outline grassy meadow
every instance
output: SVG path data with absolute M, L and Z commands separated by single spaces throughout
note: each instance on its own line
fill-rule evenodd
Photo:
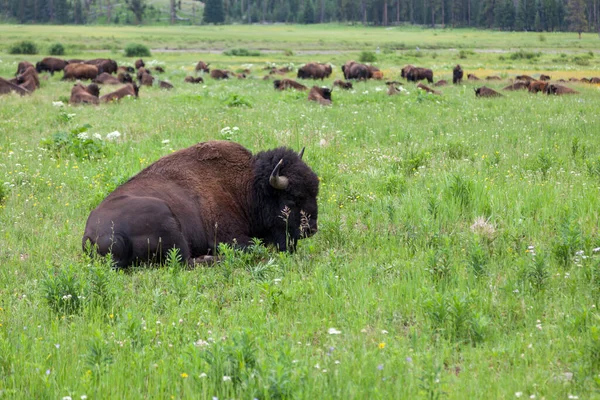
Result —
M 242 57 L 196 52 L 155 53 L 145 61 L 167 69 L 162 78 L 176 85 L 173 91 L 142 87 L 138 98 L 95 107 L 59 105 L 67 101 L 73 84 L 44 74 L 40 89 L 28 97 L 0 96 L 0 399 L 233 399 L 396 399 L 413 398 L 442 399 L 600 399 L 600 195 L 600 88 L 596 85 L 566 84 L 580 93 L 562 97 L 511 91 L 496 99 L 476 99 L 472 90 L 485 82 L 441 87 L 442 96 L 426 95 L 404 81 L 405 92 L 390 98 L 382 81 L 356 82 L 352 91 L 334 90 L 330 108 L 307 102 L 305 93 L 273 91 L 272 82 L 262 80 L 267 62 L 280 66 L 316 60 L 334 63 L 334 75 L 323 84 L 342 77 L 341 64 L 381 45 L 376 63 L 389 79 L 399 80 L 400 67 L 409 63 L 432 68 L 436 79 L 451 80 L 451 68 L 459 62 L 467 73 L 502 76 L 503 81 L 484 83 L 499 90 L 518 74 L 548 74 L 555 78 L 600 76 L 600 55 L 589 52 L 599 41 L 591 35 L 578 42 L 575 34 L 537 34 L 406 29 L 387 40 L 388 30 L 348 27 L 222 27 L 178 28 L 173 32 L 194 31 L 194 37 L 176 35 L 167 28 L 29 27 L 0 26 L 3 44 L 32 38 L 41 46 L 59 41 L 67 46 L 66 58 L 114 57 L 120 65 L 134 63 L 119 51 L 128 41 L 141 41 L 155 48 L 246 47 L 250 48 L 348 50 L 313 56 L 287 53 Z M 222 262 L 211 268 L 185 269 L 173 258 L 162 267 L 115 271 L 105 261 L 86 258 L 81 249 L 81 238 L 88 213 L 117 186 L 163 155 L 204 140 L 235 140 L 255 152 L 279 146 L 306 147 L 304 158 L 321 179 L 318 234 L 300 242 L 296 254 L 280 254 L 259 245 L 244 253 L 222 248 Z M 204 86 L 182 83 L 200 58 L 215 67 L 253 70 L 248 80 L 215 81 L 206 76 Z M 0 77 L 12 77 L 20 60 L 39 61 L 44 55 L 14 56 L 1 49 Z M 517 34 L 528 53 L 493 53 L 482 50 L 517 47 L 511 38 Z M 409 50 L 384 49 L 382 40 L 404 42 Z M 443 40 L 464 52 L 433 48 Z M 362 37 L 357 44 L 346 38 L 345 30 Z M 221 36 L 216 43 L 204 43 L 205 35 Z M 420 38 L 422 51 L 412 49 Z M 110 49 L 101 54 L 88 49 Z

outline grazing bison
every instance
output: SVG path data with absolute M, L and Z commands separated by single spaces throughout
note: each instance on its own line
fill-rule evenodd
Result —
M 417 82 L 421 80 L 427 79 L 428 83 L 433 83 L 433 72 L 431 69 L 416 67 L 411 69 L 406 73 L 406 78 L 408 81 Z
M 336 86 L 346 90 L 350 90 L 353 89 L 353 84 L 350 82 L 345 82 L 341 80 L 338 79 L 333 82 L 333 86 L 336 87 Z
M 578 78 L 572 77 L 568 79 L 570 80 L 568 81 L 573 82 L 580 82 L 580 79 Z
M 425 91 L 425 92 L 430 93 L 436 95 L 441 95 L 441 92 L 434 90 L 427 86 L 419 82 L 416 86 L 418 88 Z
M 226 70 L 214 69 L 210 71 L 210 74 L 211 78 L 219 80 L 220 79 L 229 79 L 229 71 Z
M 104 72 L 100 74 L 93 80 L 94 83 L 101 84 L 117 85 L 122 83 L 118 77 L 115 77 L 105 72 Z
M 87 64 L 73 64 L 69 63 L 64 69 L 64 75 L 62 80 L 73 80 L 77 79 L 82 80 L 90 80 L 95 79 L 98 75 L 98 69 L 96 66 Z
M 416 68 L 412 65 L 405 65 L 401 70 L 401 77 L 407 79 L 408 73 L 411 69 Z
M 503 88 L 502 90 L 509 91 L 521 90 L 525 90 L 528 89 L 529 85 L 529 82 L 524 82 L 520 81 L 522 82 L 516 82 Z
M 19 62 L 18 65 L 17 71 L 15 74 L 15 76 L 22 74 L 25 70 L 29 68 L 29 67 L 34 68 L 33 64 L 27 61 L 21 61 L 23 62 Z
M 535 81 L 536 79 L 530 76 L 526 75 L 520 75 L 516 77 L 516 80 L 527 81 Z
M 562 85 L 552 84 L 548 84 L 548 85 L 545 90 L 544 93 L 548 95 L 557 95 L 574 94 L 580 93 L 572 89 Z
M 79 83 L 78 83 L 73 86 L 71 92 L 71 96 L 69 102 L 71 104 L 99 104 L 99 87 L 94 82 L 86 87 Z
M 322 79 L 327 78 L 331 75 L 332 71 L 331 65 L 313 62 L 306 64 L 298 69 L 297 78 L 302 79 Z
M 308 100 L 317 102 L 322 105 L 332 105 L 331 93 L 331 89 L 324 87 L 313 86 L 308 95 Z
M 85 61 L 84 63 L 90 65 L 95 65 L 98 69 L 99 73 L 106 72 L 110 74 L 117 72 L 118 66 L 114 60 L 110 59 L 98 58 L 100 59 L 94 59 Z
M 143 60 L 141 59 L 139 59 L 135 61 L 134 65 L 136 70 L 139 70 L 139 68 L 145 67 L 145 64 Z
M 317 175 L 302 160 L 302 155 L 283 147 L 254 154 L 237 143 L 226 141 L 211 141 L 198 144 L 163 157 L 140 172 L 107 196 L 89 215 L 82 240 L 84 251 L 91 245 L 102 256 L 110 253 L 116 266 L 123 268 L 138 262 L 164 262 L 169 250 L 176 248 L 184 261 L 190 265 L 211 261 L 221 243 L 245 247 L 251 244 L 254 237 L 282 251 L 294 251 L 299 239 L 316 234 L 318 211 L 317 200 L 319 181 Z
M 69 59 L 71 60 L 67 60 L 69 64 L 75 64 L 84 63 L 85 61 L 86 60 L 78 59 Z
M 433 85 L 437 87 L 446 86 L 448 85 L 448 82 L 445 80 L 440 80 L 438 81 Z
M 186 76 L 183 82 L 196 84 L 200 83 L 204 83 L 204 81 L 202 77 L 198 77 L 196 78 L 192 76 Z
M 578 81 L 585 83 L 591 83 L 591 79 L 587 78 L 583 77 L 585 78 L 582 78 Z
M 539 80 L 542 81 L 547 81 L 551 80 L 551 77 L 547 75 L 541 74 Z
M 342 66 L 342 70 L 345 80 L 365 80 L 369 79 L 372 75 L 372 73 L 367 65 L 355 62 L 356 61 L 349 61 Z
M 475 81 L 477 81 L 482 80 L 475 75 L 473 74 L 468 74 L 468 76 L 467 74 L 468 80 Z
M 113 92 L 107 94 L 100 97 L 100 102 L 107 102 L 116 101 L 128 96 L 138 97 L 139 91 L 139 87 L 134 84 L 128 84 L 117 90 Z
M 502 97 L 502 94 L 492 89 L 485 86 L 482 86 L 482 87 L 475 89 L 475 95 L 478 97 Z
M 304 91 L 308 89 L 307 87 L 291 79 L 284 78 L 286 79 L 278 80 L 274 80 L 273 83 L 275 90 L 279 90 L 282 91 L 288 89 L 295 89 L 300 91 Z
M 51 57 L 47 57 L 36 63 L 36 71 L 39 73 L 47 71 L 52 75 L 57 71 L 63 71 L 67 64 L 68 66 L 68 61 L 62 59 Z
M 0 95 L 7 94 L 14 92 L 22 96 L 25 95 L 30 94 L 31 92 L 10 81 L 0 77 Z
M 600 77 L 594 77 L 590 78 L 588 83 L 595 84 L 600 84 Z
M 539 81 L 533 80 L 535 81 L 530 81 L 529 84 L 528 89 L 530 93 L 534 93 L 535 94 L 539 92 L 545 92 L 546 88 L 549 84 L 547 82 Z
M 460 65 L 457 64 L 454 68 L 453 71 L 453 84 L 461 84 L 464 74 L 464 73 Z
M 165 89 L 170 90 L 174 88 L 174 87 L 171 83 L 164 81 L 160 80 L 158 81 L 160 89 Z
M 497 80 L 502 80 L 502 78 L 498 76 L 487 76 L 485 79 L 485 80 L 490 81 L 494 80 L 499 81 Z
M 209 67 L 210 63 L 206 63 L 202 61 L 199 61 L 196 66 L 195 69 L 196 72 L 201 71 L 207 73 L 211 72 Z

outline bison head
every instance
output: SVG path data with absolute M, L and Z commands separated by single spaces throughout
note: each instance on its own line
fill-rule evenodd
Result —
M 38 73 L 41 73 L 42 71 L 42 69 L 43 65 L 41 61 L 36 63 L 36 67 L 35 68 Z
M 319 184 L 319 180 L 316 174 L 302 161 L 303 149 L 299 154 L 288 148 L 278 148 L 273 150 L 262 152 L 255 155 L 253 202 L 255 213 L 258 217 L 255 223 L 256 236 L 263 237 L 266 243 L 273 244 L 281 251 L 294 251 L 297 241 L 305 237 L 309 237 L 316 233 L 318 212 L 317 199 Z
M 332 91 L 333 90 L 326 87 L 322 87 L 321 90 L 322 97 L 327 100 L 332 100 L 331 95 Z

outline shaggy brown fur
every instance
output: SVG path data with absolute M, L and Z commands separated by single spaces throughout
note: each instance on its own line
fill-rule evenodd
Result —
M 499 93 L 492 89 L 485 86 L 482 86 L 482 87 L 475 89 L 475 95 L 478 97 L 502 97 L 502 94 Z
M 547 75 L 541 74 L 539 80 L 542 81 L 547 81 L 551 80 L 551 77 Z
M 82 80 L 90 80 L 95 79 L 98 75 L 98 69 L 96 66 L 87 64 L 69 64 L 64 68 L 64 73 L 63 80 L 73 80 L 77 79 Z
M 526 75 L 520 75 L 516 77 L 516 80 L 529 81 L 535 81 L 536 79 L 530 76 Z
M 229 71 L 225 70 L 218 69 L 214 69 L 210 71 L 210 74 L 211 78 L 219 80 L 220 79 L 229 79 Z
M 528 88 L 529 92 L 532 93 L 544 92 L 545 91 L 548 84 L 547 82 L 539 81 L 531 81 Z
M 317 102 L 322 105 L 332 105 L 331 93 L 331 89 L 324 87 L 313 86 L 310 91 L 308 95 L 308 100 Z
M 453 70 L 453 84 L 460 84 L 462 81 L 464 73 L 460 65 L 456 65 L 454 69 Z
M 40 87 L 40 83 L 38 74 L 36 70 L 32 67 L 28 67 L 23 73 L 17 76 L 17 81 L 18 81 L 20 85 L 29 80 L 33 81 L 35 88 L 39 88 Z
M 210 72 L 210 68 L 209 67 L 210 63 L 206 63 L 202 61 L 199 61 L 196 66 L 195 69 L 195 71 L 204 71 L 202 72 L 208 73 Z
M 428 83 L 433 83 L 433 72 L 431 69 L 416 67 L 410 69 L 407 73 L 406 77 L 408 81 L 417 82 L 421 80 L 427 79 Z
M 22 74 L 26 69 L 30 67 L 35 68 L 33 64 L 27 61 L 21 61 L 23 62 L 19 62 L 18 65 L 17 71 L 15 74 L 15 76 Z
M 468 74 L 468 76 L 467 74 L 468 80 L 475 81 L 477 81 L 482 80 L 475 75 L 473 74 Z
M 200 83 L 204 83 L 204 81 L 202 77 L 198 77 L 196 78 L 192 76 L 186 76 L 183 82 L 196 84 Z
M 502 90 L 509 91 L 521 90 L 525 90 L 528 89 L 529 85 L 529 82 L 516 82 L 503 88 Z
M 87 86 L 87 87 L 77 82 L 73 87 L 71 91 L 71 96 L 69 102 L 71 104 L 99 104 L 99 89 L 97 84 L 93 83 Z
M 336 87 L 336 86 L 346 90 L 350 90 L 353 89 L 353 84 L 350 82 L 345 82 L 341 80 L 338 79 L 333 82 L 333 86 Z
M 134 84 L 128 84 L 113 92 L 107 94 L 100 97 L 100 102 L 106 103 L 112 101 L 116 101 L 128 96 L 138 97 L 139 91 L 139 87 Z
M 437 81 L 434 85 L 434 86 L 439 87 L 448 85 L 448 82 L 445 80 L 441 80 Z
M 24 95 L 31 94 L 28 90 L 21 87 L 16 84 L 5 79 L 0 77 L 0 95 L 7 94 L 13 92 L 17 93 L 22 96 Z
M 545 94 L 552 95 L 576 94 L 580 92 L 578 92 L 572 89 L 562 85 L 553 84 L 549 84 L 546 88 L 544 92 Z
M 322 79 L 327 78 L 331 75 L 332 71 L 331 65 L 314 62 L 313 62 L 303 65 L 305 66 L 300 67 L 297 74 L 297 78 L 302 79 Z
M 502 80 L 502 78 L 498 76 L 488 76 L 484 79 L 488 81 L 495 80 Z
M 144 72 L 143 74 L 142 72 L 141 78 L 139 81 L 141 86 L 152 86 L 154 81 L 154 80 L 153 76 L 149 74 Z
M 53 57 L 46 57 L 36 64 L 36 71 L 39 73 L 47 71 L 52 75 L 57 71 L 63 71 L 68 63 L 66 60 Z
M 159 86 L 161 89 L 165 89 L 170 90 L 174 88 L 174 86 L 170 83 L 165 81 L 159 80 Z
M 139 59 L 135 61 L 134 65 L 136 70 L 139 70 L 139 68 L 145 67 L 145 64 L 143 60 L 141 59 Z
M 117 85 L 122 83 L 118 78 L 111 75 L 105 72 L 96 77 L 93 81 L 95 83 L 100 84 Z
M 437 95 L 441 95 L 441 92 L 434 90 L 427 86 L 419 82 L 416 86 L 418 88 L 432 94 Z
M 277 80 L 273 81 L 273 83 L 275 90 L 279 90 L 282 91 L 288 89 L 293 89 L 297 90 L 302 91 L 308 90 L 309 89 L 305 86 L 291 79 L 289 79 L 285 78 L 281 80 Z

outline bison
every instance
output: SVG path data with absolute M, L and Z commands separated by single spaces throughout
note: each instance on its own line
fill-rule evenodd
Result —
M 327 78 L 331 75 L 332 71 L 331 65 L 313 62 L 306 64 L 298 69 L 297 78 L 302 79 L 322 79 Z
M 434 90 L 420 82 L 415 86 L 418 88 L 428 93 L 430 93 L 436 95 L 441 95 L 441 92 Z
M 154 70 L 159 73 L 164 73 L 165 71 L 163 67 L 159 66 L 157 66 L 153 67 Z
M 478 97 L 502 97 L 502 94 L 492 89 L 485 86 L 481 86 L 483 87 L 477 88 L 475 90 L 475 95 Z
M 280 75 L 284 75 L 287 73 L 292 71 L 292 68 L 288 67 L 290 66 L 287 66 L 279 68 L 272 67 L 274 68 L 270 68 L 269 75 L 277 74 Z
M 473 74 L 468 74 L 467 76 L 468 80 L 475 81 L 477 81 L 482 80 L 480 78 Z
M 211 261 L 221 243 L 246 248 L 256 238 L 280 251 L 294 251 L 299 240 L 313 235 L 317 230 L 319 179 L 298 153 L 283 147 L 254 154 L 239 144 L 228 141 L 211 141 L 197 144 L 162 157 L 113 191 L 89 214 L 82 240 L 83 251 L 92 248 L 102 256 L 110 254 L 117 267 L 122 268 L 141 262 L 163 262 L 171 249 L 177 249 L 183 261 L 190 265 Z
M 226 70 L 216 69 L 214 69 L 210 71 L 210 74 L 211 78 L 219 80 L 222 79 L 229 79 L 229 76 L 230 72 Z
M 69 102 L 71 104 L 99 104 L 99 88 L 96 83 L 93 83 L 87 86 L 87 87 L 77 82 L 73 87 L 71 91 L 71 96 Z
M 408 81 L 417 82 L 421 80 L 427 79 L 428 83 L 433 83 L 433 72 L 431 69 L 416 67 L 411 69 L 406 73 L 406 78 Z
M 278 80 L 274 80 L 273 83 L 275 90 L 279 90 L 282 91 L 288 89 L 295 89 L 300 91 L 304 91 L 308 89 L 307 87 L 291 79 L 284 78 L 286 79 Z
M 463 77 L 464 73 L 460 65 L 458 64 L 454 67 L 453 72 L 453 84 L 461 84 Z
M 10 81 L 0 77 L 0 95 L 4 94 L 8 94 L 12 92 L 14 92 L 22 96 L 25 95 L 30 94 L 31 92 L 24 88 Z
M 90 65 L 95 65 L 98 69 L 99 73 L 106 72 L 110 74 L 117 72 L 118 66 L 114 60 L 110 59 L 98 58 L 100 59 L 94 59 L 85 61 L 84 63 Z
M 119 66 L 117 69 L 117 74 L 122 73 L 127 73 L 131 74 L 136 72 L 135 71 L 137 70 L 130 66 Z
M 372 76 L 372 72 L 367 65 L 355 62 L 356 61 L 350 61 L 342 66 L 342 70 L 345 80 L 367 80 Z
M 199 61 L 196 66 L 195 69 L 196 72 L 201 71 L 207 73 L 211 72 L 209 67 L 210 63 L 206 63 L 202 61 Z
M 539 92 L 545 92 L 546 88 L 549 84 L 546 82 L 534 80 L 529 82 L 528 90 L 531 93 L 537 94 Z
M 557 95 L 574 94 L 580 93 L 572 89 L 562 85 L 552 84 L 548 84 L 548 85 L 545 90 L 544 93 L 548 95 Z
M 336 87 L 336 86 L 346 90 L 352 90 L 353 88 L 353 84 L 350 82 L 345 82 L 341 80 L 338 79 L 333 82 L 333 86 Z
M 107 94 L 100 97 L 100 101 L 105 103 L 119 100 L 127 96 L 138 97 L 139 91 L 139 87 L 132 83 L 133 84 L 128 84 L 117 90 L 113 92 Z
M 313 86 L 310 91 L 308 95 L 308 100 L 317 102 L 322 105 L 331 105 L 332 103 L 331 94 L 332 90 L 328 88 L 324 87 Z
M 438 81 L 433 85 L 437 87 L 446 86 L 448 85 L 448 82 L 445 80 L 440 80 Z
M 174 87 L 171 83 L 164 81 L 160 80 L 158 81 L 160 89 L 165 89 L 170 90 L 174 88 Z
M 516 80 L 527 81 L 535 81 L 536 79 L 530 76 L 526 75 L 520 75 L 516 77 Z
M 154 77 L 151 75 L 147 73 L 143 72 L 141 76 L 140 78 L 139 76 L 139 82 L 140 86 L 152 86 L 154 81 Z
M 143 60 L 141 59 L 139 59 L 135 61 L 134 65 L 136 70 L 139 70 L 139 68 L 145 67 L 145 64 Z
M 122 83 L 120 79 L 109 74 L 105 72 L 104 72 L 100 74 L 92 81 L 95 83 L 100 84 L 117 85 Z M 132 78 L 129 75 L 130 79 Z
M 136 75 L 138 80 L 141 80 L 144 73 L 145 74 L 151 75 L 151 71 L 147 69 L 144 67 L 140 67 L 137 71 Z
M 595 84 L 600 84 L 600 77 L 593 77 L 589 79 L 588 83 Z
M 77 79 L 82 80 L 90 80 L 95 79 L 98 75 L 98 69 L 96 66 L 87 64 L 73 64 L 69 63 L 64 69 L 64 74 L 62 80 L 73 80 Z
M 18 85 L 23 88 L 31 92 L 35 91 L 39 84 L 39 80 L 37 80 L 37 75 L 27 75 L 23 74 L 25 75 L 19 75 L 16 79 Z
M 63 71 L 65 67 L 69 64 L 68 61 L 61 59 L 53 57 L 47 57 L 36 63 L 36 71 L 39 73 L 47 71 L 52 75 L 57 71 Z
M 204 83 L 204 81 L 202 77 L 198 77 L 196 78 L 192 76 L 187 76 L 184 78 L 184 82 L 189 83 L 197 84 L 200 83 Z
M 407 79 L 408 72 L 412 69 L 416 67 L 412 65 L 405 65 L 401 70 L 401 77 Z
M 524 82 L 520 81 L 522 82 L 516 82 L 503 88 L 502 90 L 509 91 L 521 90 L 525 90 L 528 89 L 529 85 L 529 82 Z
M 133 79 L 131 75 L 129 73 L 125 72 L 120 72 L 117 77 L 118 81 L 122 83 L 133 83 Z
M 32 68 L 36 68 L 30 62 L 26 61 L 23 61 L 18 63 L 17 71 L 15 74 L 15 76 L 22 74 L 27 68 L 31 67 Z
M 499 81 L 497 80 L 502 80 L 502 78 L 498 76 L 487 76 L 485 79 L 485 80 L 490 81 L 494 80 Z
M 551 77 L 547 75 L 541 74 L 540 75 L 540 76 L 539 80 L 542 81 L 547 81 L 551 80 Z
M 40 87 L 40 83 L 38 74 L 34 67 L 29 67 L 19 75 L 16 77 L 18 84 L 22 84 L 27 81 L 28 81 L 32 82 L 34 89 Z M 31 84 L 28 85 L 31 86 Z

